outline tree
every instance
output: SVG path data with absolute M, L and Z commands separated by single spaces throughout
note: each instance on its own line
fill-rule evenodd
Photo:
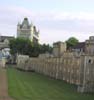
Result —
M 11 40 L 10 41 L 10 45 L 9 43 L 10 49 L 10 53 L 13 55 L 20 54 L 25 55 L 29 55 L 31 57 L 38 57 L 39 54 L 48 52 L 51 53 L 52 51 L 52 47 L 48 45 L 44 44 L 43 45 L 39 44 L 35 44 L 31 42 L 31 41 L 27 39 L 17 38 L 15 40 L 15 38 Z
M 74 46 L 80 41 L 74 37 L 70 37 L 66 42 L 67 44 L 67 48 L 69 48 Z
M 40 46 L 42 47 L 39 49 L 41 49 L 40 52 L 40 53 L 44 53 L 49 52 L 47 53 L 52 53 L 53 48 L 48 44 L 44 44 Z
M 10 50 L 11 54 L 18 54 L 16 53 L 21 54 L 28 54 L 29 49 L 31 49 L 32 45 L 31 41 L 29 40 L 24 39 L 20 38 L 15 38 L 17 39 L 13 38 L 15 39 L 10 40 L 9 47 L 10 45 Z

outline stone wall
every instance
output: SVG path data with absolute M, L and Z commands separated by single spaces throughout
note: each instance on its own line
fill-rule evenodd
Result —
M 86 55 L 78 56 L 72 53 L 65 53 L 64 52 L 63 57 L 57 58 L 44 58 L 46 59 L 38 58 L 31 58 L 23 56 L 18 57 L 18 68 L 24 69 L 25 70 L 34 71 L 38 73 L 42 73 L 41 74 L 49 76 L 53 78 L 63 80 L 71 84 L 74 84 L 78 86 L 78 91 L 81 92 L 94 92 L 94 56 L 88 55 Z
M 82 64 L 81 62 L 80 71 L 80 81 L 81 85 L 79 85 L 78 90 L 78 91 L 83 92 L 94 92 L 94 56 L 92 55 L 83 55 L 81 58 Z
M 51 58 L 41 59 L 35 58 L 31 59 L 33 58 L 30 59 L 31 65 L 30 63 L 31 69 L 29 70 L 34 70 L 39 73 L 52 77 L 58 79 L 64 80 L 69 83 L 75 84 L 79 85 L 77 84 L 81 84 L 78 82 L 80 82 L 78 76 L 79 78 L 79 70 L 80 62 L 80 58 L 76 58 L 72 57 L 74 58 L 69 57 L 66 57 L 62 58 Z
M 22 56 L 23 57 L 19 56 L 18 59 L 18 67 L 22 69 L 28 70 L 32 70 L 45 75 L 58 79 L 64 80 L 69 83 L 74 84 L 78 84 L 76 85 L 80 84 L 79 75 L 79 68 L 81 61 L 80 62 L 80 57 L 76 57 L 71 54 L 72 53 L 67 54 L 67 53 L 63 56 L 65 57 L 59 58 L 47 58 L 43 59 L 37 58 L 31 58 L 29 59 L 28 57 Z

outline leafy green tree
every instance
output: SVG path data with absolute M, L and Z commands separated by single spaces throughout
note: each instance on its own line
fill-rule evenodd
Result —
M 39 54 L 48 52 L 51 53 L 52 51 L 52 47 L 48 45 L 44 44 L 43 45 L 39 44 L 35 44 L 30 41 L 30 40 L 19 38 L 15 38 L 11 40 L 10 41 L 10 45 L 9 43 L 10 49 L 10 51 L 12 55 L 20 54 L 25 55 L 29 55 L 31 57 L 37 57 Z
M 18 38 L 10 40 L 10 45 L 9 43 L 10 49 L 11 54 L 17 54 L 15 53 L 22 54 L 28 54 L 29 49 L 31 49 L 32 45 L 31 41 L 29 40 L 24 39 L 20 38 Z
M 67 48 L 69 48 L 76 45 L 79 41 L 79 40 L 74 37 L 70 37 L 66 42 L 67 44 Z
M 39 49 L 41 49 L 40 52 L 40 53 L 44 53 L 49 52 L 47 53 L 52 53 L 53 48 L 48 44 L 44 44 L 40 46 L 42 47 Z

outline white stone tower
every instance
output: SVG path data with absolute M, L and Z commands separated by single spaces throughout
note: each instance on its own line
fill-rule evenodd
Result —
M 36 28 L 36 26 L 35 26 L 31 23 L 30 25 L 28 19 L 29 18 L 24 18 L 23 22 L 22 23 L 18 23 L 17 28 L 17 37 L 22 38 L 28 39 L 33 42 L 36 43 L 38 43 L 39 39 L 39 32 Z

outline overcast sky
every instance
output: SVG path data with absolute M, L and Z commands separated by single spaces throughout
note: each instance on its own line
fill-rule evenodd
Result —
M 43 43 L 48 43 L 52 44 L 53 42 L 60 41 L 64 41 L 68 39 L 70 37 L 74 36 L 80 40 L 81 41 L 83 41 L 89 38 L 89 36 L 90 36 L 94 35 L 94 0 L 0 0 L 0 35 L 9 35 L 16 36 L 17 30 L 17 23 L 22 21 L 25 18 L 23 17 L 28 17 L 31 24 L 31 21 L 40 31 L 40 42 Z

